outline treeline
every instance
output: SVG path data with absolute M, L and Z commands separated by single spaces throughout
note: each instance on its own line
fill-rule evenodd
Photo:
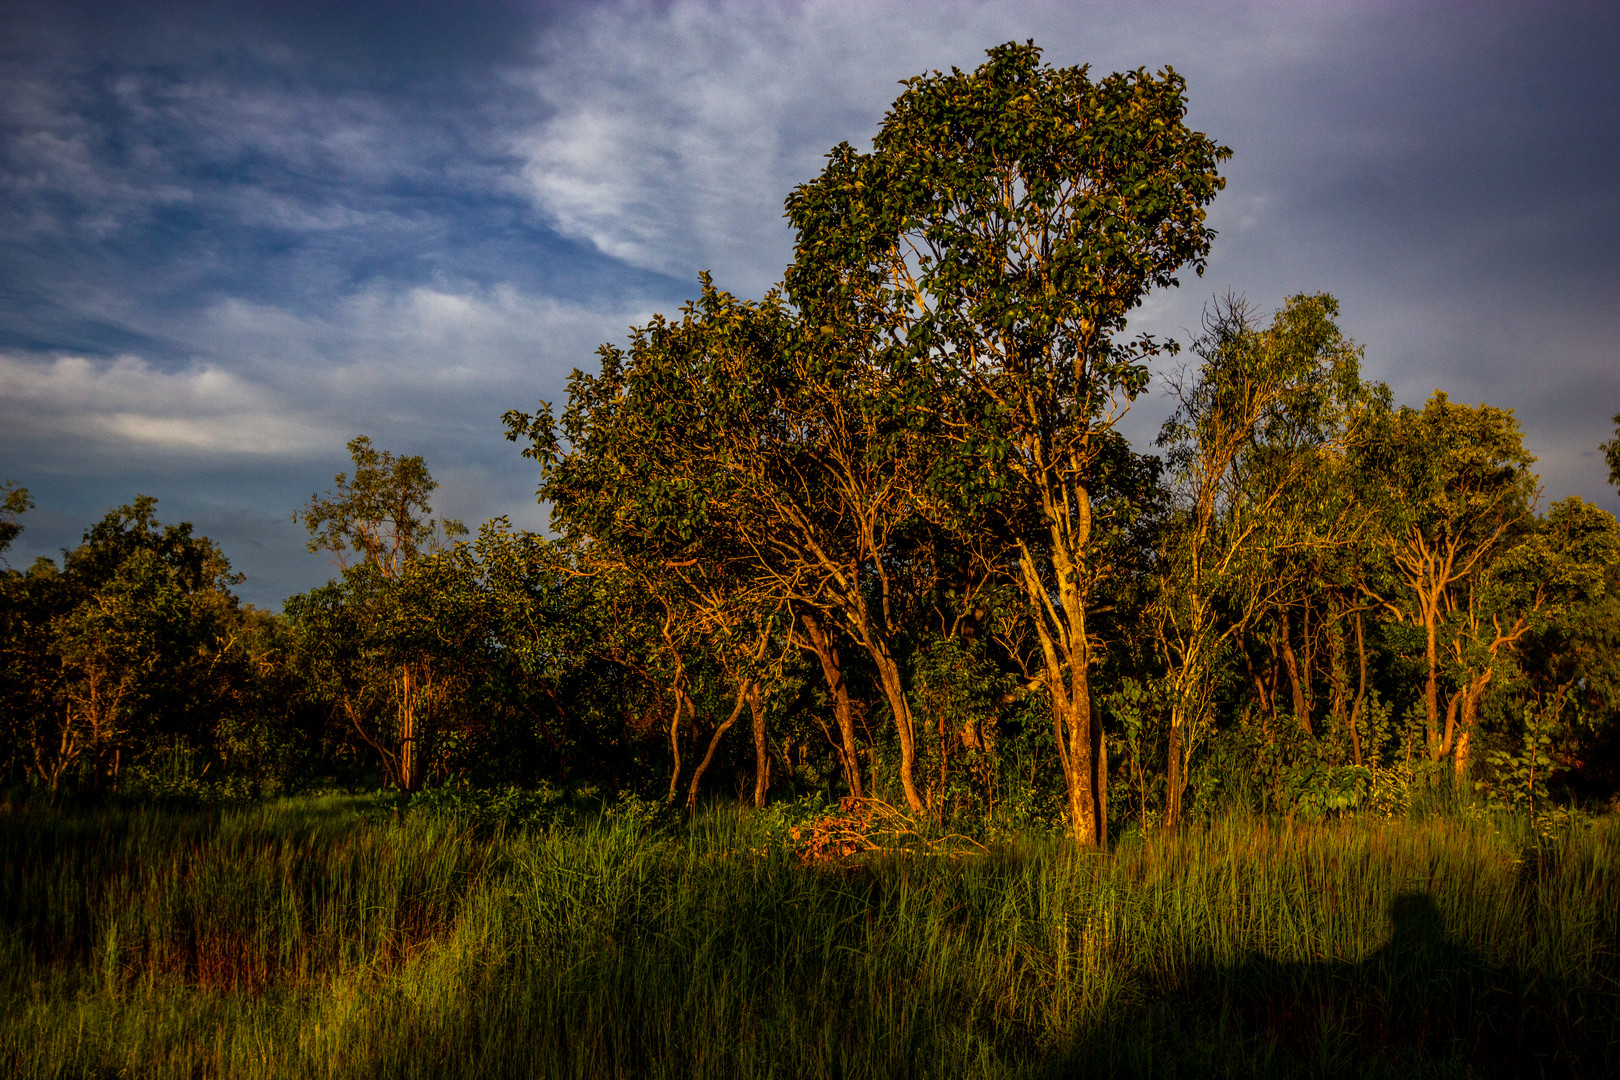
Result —
M 1186 126 L 1182 81 L 1172 72 L 1107 76 L 1042 66 L 1035 47 L 1006 45 L 974 71 L 911 80 L 867 153 L 842 144 L 786 204 L 798 241 L 781 289 L 748 303 L 712 287 L 675 319 L 657 318 L 572 379 L 564 412 L 508 413 L 506 431 L 538 465 L 554 536 L 433 519 L 424 462 L 352 441 L 353 469 L 300 511 L 314 549 L 331 552 L 342 574 L 272 615 L 238 605 L 224 556 L 185 526 L 158 526 L 150 499 L 112 512 L 73 553 L 5 576 L 6 766 L 11 782 L 108 787 L 180 767 L 249 784 L 509 782 L 640 793 L 689 808 L 707 791 L 760 804 L 783 794 L 876 797 L 958 831 L 1060 826 L 1088 844 L 1129 823 L 1159 827 L 1217 805 L 1307 816 L 1399 802 L 1423 785 L 1446 781 L 1514 805 L 1556 796 L 1603 801 L 1620 789 L 1620 525 L 1576 497 L 1545 505 L 1512 411 L 1435 396 L 1416 408 L 1361 377 L 1362 350 L 1341 330 L 1332 297 L 1300 294 L 1267 315 L 1232 297 L 1213 304 L 1184 364 L 1172 342 L 1125 335 L 1127 315 L 1187 266 L 1201 273 L 1213 234 L 1204 221 L 1227 151 Z M 1177 402 L 1150 453 L 1130 446 L 1114 426 L 1160 360 Z M 1620 484 L 1620 435 L 1604 448 Z

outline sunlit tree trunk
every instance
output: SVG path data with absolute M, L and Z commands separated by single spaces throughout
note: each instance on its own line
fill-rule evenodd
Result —
M 747 701 L 751 716 L 755 757 L 755 779 L 753 793 L 753 802 L 756 809 L 765 807 L 769 788 L 771 763 L 765 725 L 765 712 L 762 706 L 758 685 L 754 684 L 747 695 Z
M 809 636 L 811 647 L 819 662 L 831 696 L 840 739 L 839 754 L 846 781 L 852 795 L 858 799 L 864 796 L 854 725 L 854 709 L 836 645 L 829 636 L 819 617 L 812 610 L 801 613 L 801 620 Z

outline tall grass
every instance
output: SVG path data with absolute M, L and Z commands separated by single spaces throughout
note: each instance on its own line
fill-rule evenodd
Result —
M 1066 1075 L 1613 1075 L 1620 1071 L 1620 829 L 1609 819 L 1543 841 L 1522 820 L 1456 818 L 1290 827 L 1235 817 L 1174 838 L 1134 840 L 1107 854 L 1082 853 L 1048 837 L 985 853 L 896 855 L 852 865 L 803 867 L 755 814 L 712 808 L 689 827 L 656 830 L 635 815 L 594 817 L 566 827 L 480 831 L 446 815 L 388 815 L 363 800 L 324 797 L 207 813 L 7 811 L 0 821 L 0 1069 L 20 1076 L 1028 1077 Z

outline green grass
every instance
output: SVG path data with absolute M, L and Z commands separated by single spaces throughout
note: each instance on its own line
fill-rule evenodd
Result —
M 984 854 L 903 854 L 845 867 L 801 867 L 758 815 L 712 808 L 689 829 L 655 832 L 631 815 L 508 832 L 465 828 L 455 817 L 379 812 L 369 800 L 327 796 L 208 813 L 0 811 L 0 1074 L 39 1076 L 1047 1077 L 1062 1076 L 1614 1075 L 1620 1072 L 1620 829 L 1612 819 L 1539 843 L 1521 820 L 1457 818 L 1284 827 L 1243 818 L 1091 855 L 1044 837 Z

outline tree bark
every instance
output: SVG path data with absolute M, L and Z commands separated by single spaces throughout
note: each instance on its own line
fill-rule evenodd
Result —
M 842 766 L 851 795 L 863 799 L 864 794 L 854 726 L 854 711 L 846 680 L 842 672 L 841 661 L 837 648 L 820 619 L 813 611 L 807 610 L 801 613 L 801 619 L 809 636 L 812 651 L 817 656 L 833 702 L 835 717 L 841 740 L 839 751 Z
M 1315 737 L 1310 714 L 1310 706 L 1294 651 L 1292 647 L 1290 620 L 1284 611 L 1279 615 L 1281 652 L 1290 682 L 1296 719 L 1310 736 Z
M 739 684 L 737 696 L 732 710 L 728 718 L 716 728 L 712 734 L 703 757 L 695 769 L 689 784 L 686 805 L 686 812 L 689 817 L 694 812 L 702 778 L 712 761 L 722 737 L 739 719 L 748 699 L 750 683 L 745 680 Z
M 753 795 L 754 806 L 758 809 L 765 807 L 770 781 L 770 759 L 765 727 L 765 714 L 756 682 L 752 687 L 747 697 L 752 723 L 755 758 L 755 779 Z
M 1177 826 L 1180 814 L 1183 788 L 1181 743 L 1179 728 L 1174 724 L 1170 727 L 1167 750 L 1167 776 L 1165 813 L 1162 826 L 1165 832 L 1173 832 Z
M 902 681 L 899 666 L 886 642 L 875 636 L 868 641 L 868 652 L 877 668 L 881 684 L 893 715 L 900 747 L 899 778 L 908 807 L 914 815 L 923 816 L 926 812 L 926 807 L 915 785 L 915 740 L 913 719 Z
M 1097 822 L 1096 829 L 1099 844 L 1105 843 L 1108 835 L 1107 789 L 1108 785 L 1108 766 L 1107 745 L 1102 722 L 1101 709 L 1094 697 L 1091 701 L 1091 726 L 1092 760 L 1094 764 L 1094 773 L 1092 786 L 1095 796 Z
M 1071 512 L 1061 486 L 1046 493 L 1049 504 L 1043 509 L 1051 539 L 1049 556 L 1057 595 L 1055 604 L 1033 554 L 1022 544 L 1019 558 L 1020 582 L 1033 615 L 1042 654 L 1043 669 L 1053 715 L 1054 733 L 1065 780 L 1071 834 L 1078 843 L 1087 846 L 1099 845 L 1096 763 L 1092 750 L 1094 719 L 1089 681 L 1089 645 L 1086 622 L 1086 599 L 1079 557 L 1089 539 L 1092 518 L 1088 492 L 1083 488 L 1074 489 L 1074 506 Z
M 686 694 L 678 687 L 672 691 L 674 702 L 669 728 L 669 737 L 673 762 L 666 802 L 673 805 L 677 797 L 679 780 L 682 768 L 682 758 L 680 744 L 680 723 L 683 711 L 692 711 Z
M 1353 760 L 1357 767 L 1362 766 L 1362 756 L 1359 729 L 1359 719 L 1367 690 L 1368 674 L 1367 656 L 1364 638 L 1362 612 L 1356 611 L 1356 639 L 1359 669 L 1359 679 L 1357 693 L 1351 708 L 1349 723 L 1352 738 Z

